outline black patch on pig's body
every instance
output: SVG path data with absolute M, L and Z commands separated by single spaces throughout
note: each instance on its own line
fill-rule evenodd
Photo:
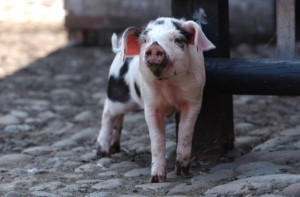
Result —
M 108 87 L 107 92 L 108 98 L 112 101 L 116 102 L 120 102 L 124 103 L 130 100 L 129 88 L 124 79 L 125 78 L 119 78 L 114 76 L 110 76 L 108 83 Z
M 140 89 L 137 83 L 135 81 L 134 86 L 135 90 L 137 95 L 138 95 L 139 98 L 141 98 L 141 94 Z
M 111 75 L 109 78 L 107 92 L 108 98 L 112 101 L 116 102 L 120 102 L 124 103 L 130 100 L 130 92 L 129 87 L 124 78 L 127 72 L 128 72 L 130 61 L 131 63 L 132 58 L 126 58 L 126 59 L 119 72 L 119 74 L 120 75 L 116 76 Z
M 132 57 L 127 57 L 125 60 L 125 61 L 120 70 L 119 75 L 120 78 L 123 78 L 128 71 L 129 67 L 129 63 L 132 61 Z
M 187 43 L 189 41 L 191 37 L 191 33 L 187 31 L 183 28 L 179 22 L 173 21 L 172 22 L 175 27 L 180 33 L 184 38 L 184 41 L 185 39 Z

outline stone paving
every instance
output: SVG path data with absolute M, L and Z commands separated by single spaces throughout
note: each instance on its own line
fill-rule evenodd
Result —
M 236 148 L 223 157 L 216 164 L 209 160 L 193 161 L 191 168 L 191 175 L 177 177 L 173 171 L 175 147 L 175 124 L 173 120 L 167 121 L 167 137 L 168 173 L 166 183 L 148 184 L 150 169 L 150 148 L 148 132 L 142 112 L 130 114 L 126 117 L 121 145 L 121 152 L 113 155 L 109 158 L 96 158 L 96 139 L 100 125 L 100 118 L 105 95 L 107 74 L 113 55 L 110 49 L 96 48 L 68 47 L 54 52 L 45 57 L 37 60 L 24 69 L 0 80 L 0 196 L 10 197 L 33 196 L 55 197 L 62 196 L 83 196 L 87 197 L 124 196 L 140 197 L 145 196 L 205 196 L 209 197 L 224 196 L 261 196 L 268 197 L 291 196 L 300 196 L 300 97 L 249 96 L 235 96 L 234 101 Z

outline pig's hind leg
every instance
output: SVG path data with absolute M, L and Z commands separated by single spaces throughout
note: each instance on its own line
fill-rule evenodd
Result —
M 113 133 L 110 147 L 111 153 L 115 153 L 120 152 L 120 142 L 121 134 L 123 126 L 124 114 L 120 114 L 115 118 L 113 128 Z
M 120 151 L 120 138 L 125 111 L 121 109 L 120 105 L 110 101 L 109 99 L 106 99 L 104 106 L 104 109 L 102 115 L 101 128 L 97 139 L 98 145 L 97 151 L 97 155 L 101 157 L 110 156 L 111 153 L 118 152 Z

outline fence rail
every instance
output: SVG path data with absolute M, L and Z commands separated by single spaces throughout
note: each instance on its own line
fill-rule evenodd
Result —
M 206 58 L 206 67 L 207 77 L 206 90 L 210 93 L 237 95 L 288 95 L 293 96 L 300 95 L 300 61 L 284 60 L 258 59 L 234 59 Z

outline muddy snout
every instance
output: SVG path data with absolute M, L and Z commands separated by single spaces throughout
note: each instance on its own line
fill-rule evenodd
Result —
M 154 42 L 146 49 L 145 56 L 145 60 L 147 65 L 152 72 L 155 76 L 160 76 L 162 73 L 163 69 L 167 66 L 168 60 L 167 54 L 166 53 L 164 49 L 156 42 Z

